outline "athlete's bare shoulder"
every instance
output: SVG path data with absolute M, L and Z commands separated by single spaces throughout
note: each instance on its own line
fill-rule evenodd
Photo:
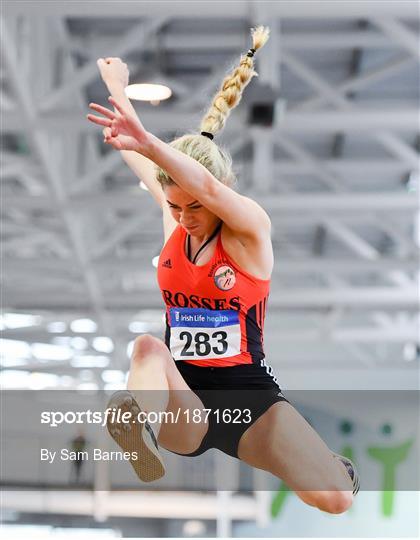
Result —
M 229 256 L 240 267 L 250 274 L 260 279 L 270 279 L 274 263 L 274 259 L 271 238 L 268 230 L 262 230 L 260 235 L 256 235 L 252 239 L 248 236 L 243 236 L 232 230 L 223 222 L 221 233 L 222 246 Z

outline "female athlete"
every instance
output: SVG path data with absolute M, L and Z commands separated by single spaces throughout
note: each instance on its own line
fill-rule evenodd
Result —
M 166 328 L 165 343 L 150 335 L 141 335 L 135 341 L 126 391 L 115 394 L 110 402 L 114 408 L 135 413 L 142 411 L 212 411 L 208 417 L 192 423 L 190 415 L 180 414 L 176 423 L 162 422 L 153 428 L 146 422 L 135 422 L 122 427 L 109 422 L 108 428 L 112 436 L 125 451 L 138 452 L 138 459 L 130 459 L 138 476 L 145 481 L 155 480 L 164 474 L 164 465 L 158 449 L 158 444 L 170 451 L 187 456 L 196 456 L 211 448 L 217 448 L 257 468 L 267 471 L 280 478 L 306 503 L 329 513 L 342 513 L 350 507 L 359 487 L 358 475 L 351 461 L 330 451 L 318 435 L 282 394 L 270 367 L 265 364 L 263 346 L 263 327 L 273 263 L 269 216 L 256 202 L 232 190 L 235 179 L 229 154 L 214 142 L 213 137 L 223 129 L 231 110 L 239 103 L 243 91 L 254 75 L 254 54 L 268 41 L 269 29 L 260 26 L 252 30 L 252 48 L 241 57 L 239 65 L 224 80 L 201 124 L 199 134 L 189 133 L 167 144 L 146 130 L 125 95 L 124 89 L 128 83 L 128 67 L 118 58 L 98 59 L 98 67 L 111 95 L 109 99 L 114 111 L 93 103 L 89 107 L 103 116 L 87 115 L 89 120 L 104 127 L 104 141 L 120 151 L 127 164 L 146 185 L 163 212 L 164 244 L 158 263 L 158 281 L 166 307 Z M 240 423 L 216 422 L 213 412 L 227 408 L 239 411 Z

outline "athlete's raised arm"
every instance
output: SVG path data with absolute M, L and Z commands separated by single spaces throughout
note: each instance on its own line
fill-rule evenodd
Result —
M 140 181 L 144 183 L 148 190 L 162 210 L 163 214 L 163 224 L 165 243 L 176 226 L 176 222 L 173 218 L 163 193 L 162 187 L 157 181 L 156 176 L 157 172 L 155 163 L 143 155 L 135 151 L 121 150 L 121 155 L 126 163 Z M 126 110 L 135 115 L 135 110 L 125 93 L 125 89 L 129 81 L 129 71 L 127 65 L 119 58 L 110 57 L 98 59 L 97 64 L 102 78 L 111 96 L 123 106 Z M 103 132 L 105 143 L 112 137 L 112 132 L 110 127 L 104 127 Z
M 135 110 L 124 92 L 129 80 L 129 71 L 127 65 L 119 58 L 109 57 L 107 58 L 98 58 L 97 63 L 102 78 L 111 96 L 129 112 L 134 115 L 136 114 Z M 164 198 L 162 189 L 156 179 L 156 165 L 149 159 L 138 152 L 122 150 L 121 154 L 124 160 L 137 177 L 145 184 L 151 194 L 159 205 L 162 206 Z M 105 127 L 103 131 L 105 143 L 111 136 L 111 128 Z

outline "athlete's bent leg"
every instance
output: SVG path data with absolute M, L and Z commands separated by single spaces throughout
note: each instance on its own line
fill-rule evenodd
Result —
M 170 420 L 176 417 L 177 421 L 165 421 L 153 428 L 158 435 L 158 443 L 168 450 L 183 454 L 194 452 L 199 446 L 208 428 L 207 422 L 198 423 L 188 422 L 193 414 L 185 414 L 185 410 L 203 409 L 204 407 L 201 401 L 188 386 L 179 372 L 164 342 L 150 335 L 146 334 L 136 338 L 133 349 L 127 387 L 135 397 L 142 410 L 173 413 L 165 416 Z
M 326 512 L 337 514 L 345 511 L 351 506 L 353 499 L 353 485 L 346 468 L 332 453 L 319 436 L 294 407 L 287 402 L 283 401 L 274 404 L 242 435 L 238 449 L 239 458 L 254 467 L 268 471 L 280 478 L 306 503 Z

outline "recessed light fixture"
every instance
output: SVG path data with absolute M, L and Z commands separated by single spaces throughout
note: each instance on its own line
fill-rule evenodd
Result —
M 92 344 L 93 348 L 99 352 L 102 352 L 108 354 L 114 351 L 114 345 L 113 341 L 109 338 L 104 336 L 97 336 L 99 337 L 95 337 L 92 341 Z
M 73 332 L 78 333 L 95 333 L 97 330 L 97 325 L 93 320 L 89 319 L 76 319 L 71 322 L 70 327 Z
M 166 86 L 158 84 L 130 84 L 125 89 L 125 93 L 129 99 L 144 101 L 149 101 L 153 105 L 158 105 L 162 101 L 167 99 L 173 94 L 170 88 Z
M 2 329 L 7 328 L 11 329 L 15 329 L 35 326 L 41 324 L 42 320 L 40 316 L 30 314 L 18 313 L 5 313 L 0 316 L 0 324 Z

